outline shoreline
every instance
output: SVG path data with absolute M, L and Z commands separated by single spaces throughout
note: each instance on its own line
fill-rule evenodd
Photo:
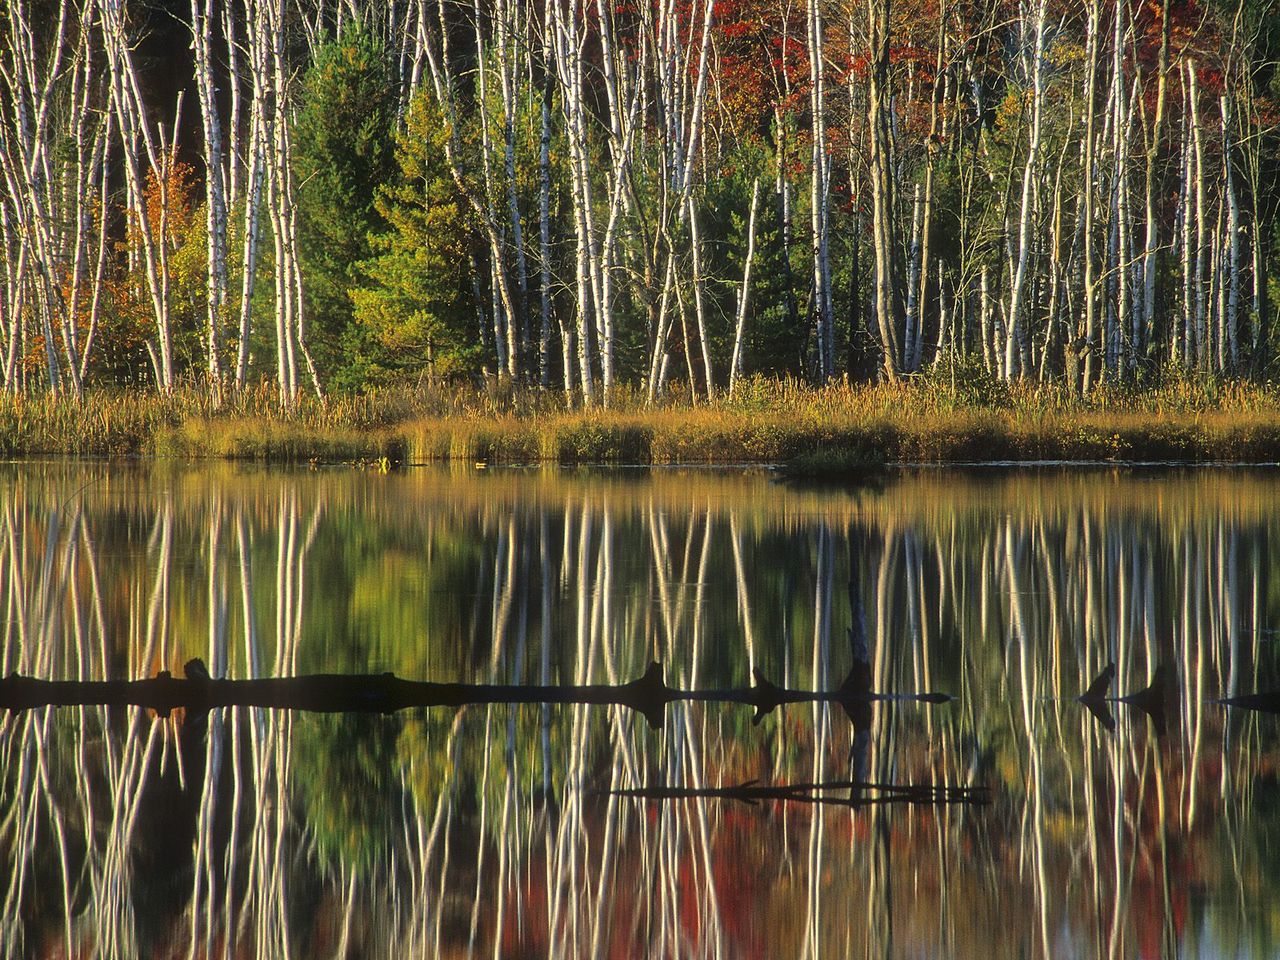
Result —
M 815 475 L 896 464 L 918 466 L 1147 465 L 1275 465 L 1280 463 L 1280 392 L 1269 386 L 1176 384 L 1159 390 L 1104 393 L 1080 400 L 1053 388 L 1012 387 L 995 402 L 954 394 L 933 385 L 807 387 L 763 380 L 737 396 L 694 405 L 676 400 L 649 407 L 634 396 L 620 395 L 610 408 L 571 409 L 542 395 L 461 390 L 393 390 L 307 402 L 283 411 L 264 390 L 215 407 L 201 394 L 97 393 L 82 399 L 0 397 L 0 457 L 250 461 L 266 463 L 366 463 L 384 467 L 445 462 L 494 465 L 787 465 Z

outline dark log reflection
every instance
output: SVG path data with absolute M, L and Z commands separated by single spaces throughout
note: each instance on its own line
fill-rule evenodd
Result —
M 699 798 L 732 800 L 753 804 L 763 801 L 772 801 L 840 806 L 856 809 L 888 804 L 932 805 L 949 804 L 988 804 L 992 798 L 987 787 L 957 787 L 940 784 L 884 784 L 847 780 L 816 783 L 762 784 L 752 781 L 731 786 L 692 788 L 688 787 L 648 786 L 609 791 L 611 795 L 652 800 L 685 800 Z M 831 791 L 840 791 L 847 796 L 831 796 Z

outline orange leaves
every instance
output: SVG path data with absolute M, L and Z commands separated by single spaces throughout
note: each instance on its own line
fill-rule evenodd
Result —
M 163 176 L 157 176 L 155 170 L 148 173 L 143 192 L 143 204 L 148 225 L 153 239 L 159 240 L 163 237 L 169 250 L 177 247 L 190 229 L 195 211 L 196 190 L 194 173 L 190 165 L 180 161 L 167 160 L 164 165 Z M 136 212 L 131 212 L 127 238 L 128 243 L 141 243 L 141 229 L 136 220 Z

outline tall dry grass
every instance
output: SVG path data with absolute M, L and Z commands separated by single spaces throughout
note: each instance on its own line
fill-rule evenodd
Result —
M 423 462 L 440 460 L 584 463 L 692 463 L 783 462 L 815 451 L 858 458 L 910 461 L 1075 460 L 1280 461 L 1280 390 L 1269 384 L 1201 381 L 1172 377 L 1149 389 L 1108 386 L 1083 398 L 1061 387 L 1002 383 L 972 376 L 956 382 L 944 376 L 880 385 L 833 384 L 818 390 L 789 380 L 754 379 L 743 382 L 733 396 L 693 405 L 678 390 L 654 406 L 626 388 L 612 395 L 607 407 L 576 408 L 560 394 L 500 387 L 488 390 L 459 387 L 388 388 L 318 400 L 307 397 L 288 410 L 281 409 L 269 387 L 245 392 L 217 405 L 194 388 L 163 395 L 139 391 L 94 391 L 83 399 L 0 396 L 0 455 L 211 457 L 271 461 L 305 460 Z

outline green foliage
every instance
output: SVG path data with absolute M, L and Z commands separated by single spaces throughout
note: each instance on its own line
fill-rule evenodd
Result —
M 295 129 L 301 254 L 305 273 L 310 346 L 323 376 L 337 386 L 358 386 L 366 377 L 368 346 L 364 329 L 352 324 L 352 304 L 348 291 L 358 280 L 357 264 L 371 256 L 369 234 L 379 226 L 373 202 L 377 189 L 394 171 L 393 138 L 398 102 L 384 49 L 374 37 L 355 26 L 321 48 L 303 83 L 302 103 Z
M 444 376 L 473 368 L 479 351 L 462 292 L 465 284 L 466 230 L 461 204 L 447 171 L 445 152 L 448 130 L 437 109 L 424 93 L 413 99 L 396 142 L 395 158 L 398 170 L 394 178 L 377 191 L 376 210 L 389 229 L 369 236 L 372 256 L 359 264 L 359 281 L 350 291 L 356 320 L 374 346 L 377 365 L 385 371 L 414 375 Z
M 794 189 L 791 197 L 792 239 L 784 257 L 780 204 L 772 185 L 775 159 L 771 148 L 761 142 L 745 141 L 733 151 L 722 174 L 707 180 L 700 202 L 699 218 L 702 226 L 704 269 L 711 281 L 706 285 L 712 308 L 708 310 L 715 370 L 723 379 L 731 357 L 738 299 L 747 243 L 748 222 L 754 179 L 761 179 L 756 224 L 756 243 L 749 311 L 744 332 L 744 368 L 771 376 L 802 374 L 807 325 L 805 321 L 804 287 L 810 267 L 806 240 L 796 234 L 797 225 L 809 222 L 808 194 L 802 189 Z

